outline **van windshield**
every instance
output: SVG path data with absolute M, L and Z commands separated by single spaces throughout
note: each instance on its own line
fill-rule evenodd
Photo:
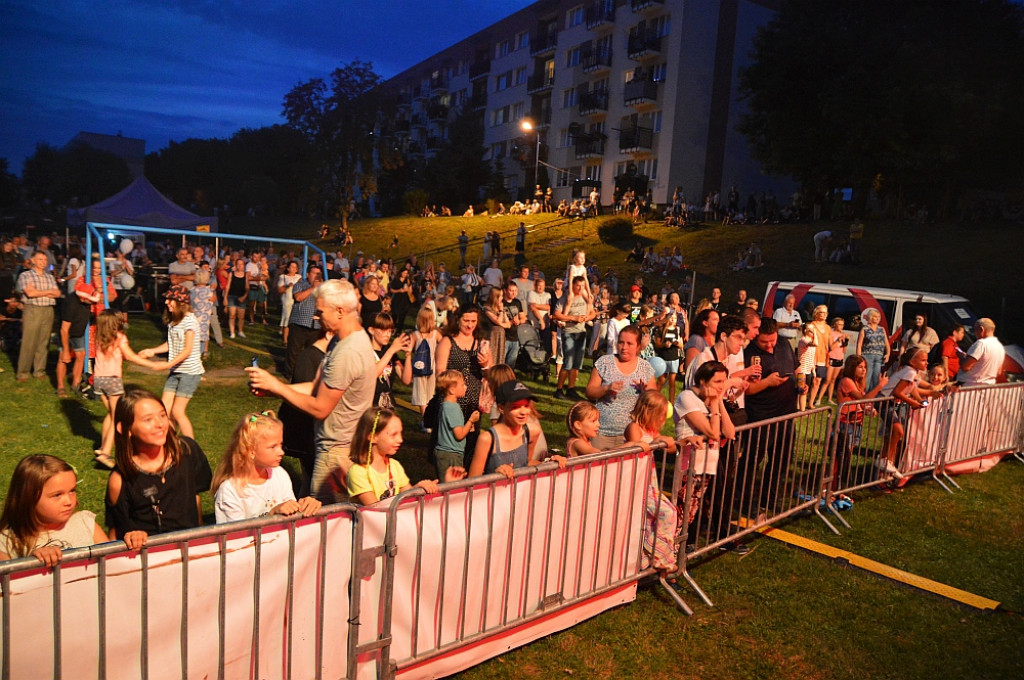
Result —
M 958 324 L 963 326 L 966 330 L 966 340 L 971 343 L 975 340 L 973 330 L 974 325 L 980 315 L 969 301 L 959 301 L 957 302 L 936 304 L 931 306 L 931 318 L 929 324 L 938 334 L 941 339 L 946 337 L 954 326 Z

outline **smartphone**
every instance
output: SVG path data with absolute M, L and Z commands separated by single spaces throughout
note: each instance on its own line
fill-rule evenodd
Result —
M 251 367 L 255 368 L 259 368 L 258 359 L 256 355 L 251 356 Z

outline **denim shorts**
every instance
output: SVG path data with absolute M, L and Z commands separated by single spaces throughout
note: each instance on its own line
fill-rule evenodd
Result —
M 563 332 L 563 370 L 580 370 L 582 366 L 586 344 L 586 332 L 574 333 Z
M 228 294 L 228 300 L 227 307 L 230 308 L 243 309 L 247 308 L 245 302 L 241 301 L 239 297 Z
M 165 383 L 163 392 L 173 392 L 176 397 L 186 398 L 191 398 L 194 394 L 199 384 L 203 374 L 187 374 L 172 372 Z
M 666 375 L 678 373 L 680 364 L 679 358 L 674 360 L 665 360 L 666 366 Z
M 75 337 L 69 337 L 69 347 L 72 352 L 83 352 L 86 350 L 85 335 L 81 336 Z
M 102 395 L 109 397 L 119 396 L 124 394 L 123 382 L 121 377 L 113 376 L 96 376 L 93 380 L 93 385 L 94 391 Z

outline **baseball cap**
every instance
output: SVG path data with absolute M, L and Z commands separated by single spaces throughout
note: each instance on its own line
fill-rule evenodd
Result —
M 495 402 L 501 404 L 509 404 L 524 400 L 537 401 L 529 388 L 522 383 L 517 381 L 507 381 L 499 386 L 495 394 Z

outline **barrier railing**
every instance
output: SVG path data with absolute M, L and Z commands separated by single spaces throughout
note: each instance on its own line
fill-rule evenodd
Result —
M 656 575 L 682 611 L 693 613 L 665 577 L 678 572 L 708 605 L 713 604 L 687 570 L 709 552 L 798 513 L 812 511 L 836 531 L 819 509 L 825 503 L 840 520 L 835 504 L 841 493 L 873 487 L 896 477 L 884 464 L 897 425 L 902 429 L 891 460 L 904 475 L 944 474 L 944 468 L 1020 449 L 1024 435 L 1024 384 L 957 391 L 924 409 L 903 413 L 886 398 L 845 403 L 839 418 L 824 408 L 742 426 L 715 458 L 692 446 L 672 455 L 635 446 L 570 460 L 564 471 L 552 463 L 518 471 L 513 481 L 494 475 L 446 485 L 433 497 L 416 488 L 376 507 L 332 506 L 310 519 L 266 518 L 154 536 L 142 551 L 126 553 L 121 542 L 65 551 L 63 563 L 46 570 L 33 557 L 0 563 L 2 677 L 170 678 L 217 677 L 347 678 L 434 677 L 449 674 L 634 599 L 638 581 Z

